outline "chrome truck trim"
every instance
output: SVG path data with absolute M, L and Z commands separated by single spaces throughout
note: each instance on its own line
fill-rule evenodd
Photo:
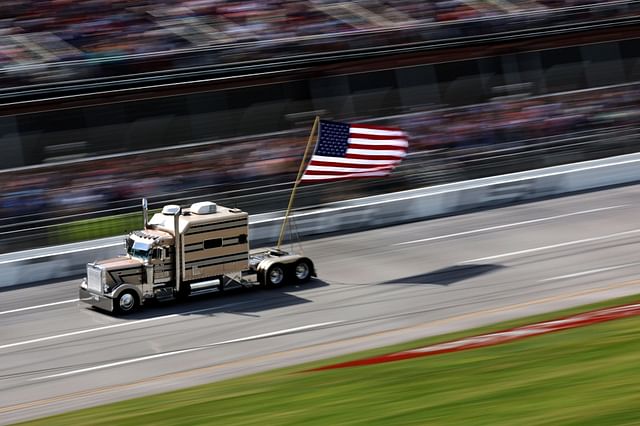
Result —
M 175 282 L 176 292 L 180 293 L 181 287 L 181 282 L 183 273 L 182 264 L 182 238 L 179 227 L 179 222 L 182 209 L 178 208 L 174 215 L 174 242 L 175 246 L 174 250 L 175 256 Z
M 98 265 L 90 262 L 87 266 L 87 286 L 90 291 L 97 293 L 102 294 L 103 290 L 103 286 L 106 282 L 106 275 L 105 270 Z
M 142 202 L 143 220 L 143 229 L 145 229 L 147 228 L 148 220 L 148 203 L 146 198 L 142 198 Z
M 109 297 L 102 295 L 96 294 L 87 290 L 83 288 L 79 288 L 79 300 L 84 303 L 88 304 L 92 306 L 109 312 L 113 312 L 114 308 L 113 299 Z

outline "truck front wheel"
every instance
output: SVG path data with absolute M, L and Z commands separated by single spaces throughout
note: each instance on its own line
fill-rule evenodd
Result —
M 136 311 L 138 307 L 138 299 L 136 294 L 132 291 L 125 291 L 119 295 L 115 301 L 115 309 L 118 314 L 126 315 Z
M 279 264 L 274 264 L 267 270 L 266 277 L 266 282 L 269 287 L 279 287 L 284 283 L 285 279 L 285 271 L 283 265 Z

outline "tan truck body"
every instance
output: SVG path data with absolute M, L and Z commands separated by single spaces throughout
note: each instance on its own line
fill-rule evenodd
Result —
M 275 287 L 287 282 L 303 283 L 316 274 L 311 259 L 277 249 L 249 250 L 249 214 L 239 209 L 229 208 L 209 202 L 194 203 L 189 209 L 174 205 L 166 206 L 147 221 L 146 201 L 143 199 L 144 229 L 130 233 L 126 239 L 126 256 L 94 262 L 87 265 L 87 275 L 80 287 L 80 300 L 104 310 L 127 313 L 150 300 L 166 300 L 207 292 L 222 291 L 231 287 L 262 285 Z

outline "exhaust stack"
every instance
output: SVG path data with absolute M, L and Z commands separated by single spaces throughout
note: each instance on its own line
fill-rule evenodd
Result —
M 145 229 L 147 228 L 148 218 L 148 205 L 147 200 L 146 198 L 142 198 L 142 202 L 143 220 L 143 229 Z
M 175 260 L 175 273 L 176 291 L 180 292 L 182 273 L 181 244 L 181 238 L 179 226 L 179 221 L 181 213 L 181 209 L 179 207 L 174 214 L 174 228 Z

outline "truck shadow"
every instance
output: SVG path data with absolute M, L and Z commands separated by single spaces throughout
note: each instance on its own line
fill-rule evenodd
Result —
M 380 284 L 422 284 L 447 286 L 455 283 L 499 270 L 505 267 L 503 265 L 493 264 L 470 264 L 468 265 L 456 265 L 440 269 L 426 273 L 397 279 L 391 280 Z
M 328 286 L 328 282 L 318 279 L 313 279 L 307 283 L 296 285 L 286 285 L 277 288 L 267 289 L 258 287 L 249 289 L 242 288 L 226 290 L 222 293 L 213 293 L 189 297 L 183 301 L 153 302 L 145 306 L 137 312 L 120 318 L 126 320 L 139 320 L 170 315 L 201 316 L 214 316 L 223 313 L 230 313 L 238 315 L 259 317 L 261 312 L 273 309 L 312 302 L 303 297 L 304 292 L 311 290 Z

